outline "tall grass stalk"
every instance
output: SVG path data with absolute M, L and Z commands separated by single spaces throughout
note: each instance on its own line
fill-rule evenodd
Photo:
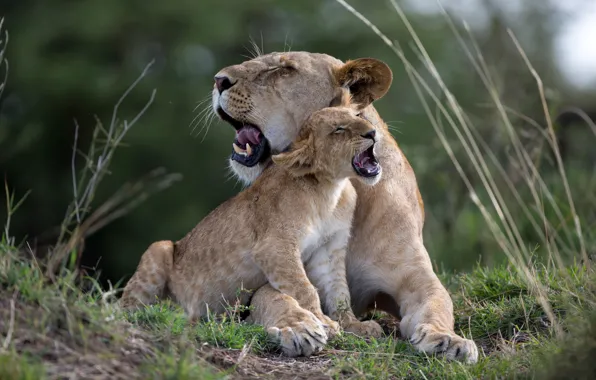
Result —
M 4 75 L 0 83 L 0 97 L 1 97 L 5 88 L 8 76 L 9 70 L 8 60 L 5 57 L 6 50 L 9 40 L 8 31 L 4 31 L 4 39 L 2 39 L 2 33 L 4 18 L 0 18 L 0 68 L 3 64 L 4 68 Z

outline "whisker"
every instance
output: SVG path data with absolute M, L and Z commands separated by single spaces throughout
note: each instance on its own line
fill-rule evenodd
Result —
M 397 133 L 402 134 L 402 131 L 398 128 L 395 126 L 391 125 L 387 123 L 386 124 L 389 130 Z
M 195 131 L 199 124 L 204 124 L 196 135 L 194 135 L 195 137 L 200 135 L 203 130 L 208 122 L 210 123 L 215 115 L 216 115 L 211 106 L 209 105 L 202 110 L 200 114 L 195 117 L 195 119 L 199 118 L 198 119 L 195 123 L 194 121 L 194 126 L 191 132 L 191 135 L 193 135 Z
M 250 43 L 253 50 L 247 49 L 252 56 L 253 57 L 249 59 L 253 59 L 258 57 L 262 55 L 262 49 L 259 49 L 259 47 L 252 37 L 253 36 L 249 36 L 249 43 Z M 262 39 L 262 34 L 261 37 Z
M 197 107 L 196 105 L 192 112 L 194 112 L 203 105 L 209 100 L 210 100 L 212 95 L 210 94 L 201 100 L 197 102 Z M 189 125 L 190 128 L 196 120 L 205 112 L 206 108 L 201 111 L 200 111 L 198 115 L 195 116 Z M 211 106 L 209 103 L 209 108 L 211 108 Z
M 205 117 L 209 114 L 209 110 L 211 110 L 211 106 L 209 105 L 210 106 L 206 107 L 195 116 L 191 122 L 190 126 L 188 127 L 192 127 L 191 135 L 193 134 L 199 124 L 201 124 Z
M 197 104 L 193 110 L 192 112 L 194 112 L 202 105 L 206 102 L 211 100 L 212 99 L 212 95 L 210 92 L 206 97 L 201 100 L 197 102 Z
M 262 56 L 264 51 L 264 47 L 263 38 L 262 31 L 260 32 L 261 40 L 261 48 L 259 52 L 259 57 L 261 54 Z
M 211 110 L 208 117 L 206 129 L 205 133 L 201 141 L 202 143 L 205 139 L 210 129 L 210 127 L 215 119 L 217 115 L 213 110 Z

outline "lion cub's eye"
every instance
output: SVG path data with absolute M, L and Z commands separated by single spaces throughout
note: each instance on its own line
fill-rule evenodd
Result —
M 340 126 L 336 127 L 336 128 L 333 133 L 337 134 L 345 132 L 345 128 L 343 126 Z

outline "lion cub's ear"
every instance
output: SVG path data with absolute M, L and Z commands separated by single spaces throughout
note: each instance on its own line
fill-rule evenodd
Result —
M 371 58 L 362 58 L 357 60 L 348 61 L 342 66 L 335 70 L 335 78 L 340 86 L 349 88 L 355 103 L 359 103 L 363 107 L 369 106 L 369 104 L 385 95 L 389 88 L 392 82 L 392 72 L 388 65 L 379 60 Z
M 334 96 L 329 105 L 329 107 L 339 107 L 341 106 L 346 107 L 350 106 L 351 102 L 351 95 L 349 89 L 345 87 L 340 87 L 335 90 L 335 92 Z
M 289 151 L 277 154 L 272 156 L 272 160 L 275 164 L 284 168 L 296 176 L 302 176 L 313 172 L 314 156 L 313 135 L 309 134 L 308 138 L 295 142 Z
M 356 111 L 360 111 L 368 106 L 368 104 L 363 104 L 354 102 L 353 97 L 350 93 L 349 89 L 344 87 L 340 87 L 336 89 L 334 97 L 330 103 L 328 107 L 345 107 L 350 108 Z

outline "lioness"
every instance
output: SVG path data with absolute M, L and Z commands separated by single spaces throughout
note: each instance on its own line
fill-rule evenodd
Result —
M 284 150 L 299 133 L 303 121 L 312 113 L 328 105 L 338 87 L 348 87 L 355 101 L 367 106 L 362 115 L 375 126 L 381 138 L 378 148 L 378 159 L 383 167 L 383 179 L 373 187 L 364 186 L 359 181 L 352 181 L 357 193 L 358 199 L 347 256 L 347 270 L 353 309 L 358 316 L 374 306 L 401 318 L 400 326 L 401 334 L 420 350 L 429 353 L 442 353 L 448 358 L 472 363 L 477 361 L 478 351 L 474 342 L 455 334 L 452 302 L 448 293 L 433 271 L 430 259 L 423 243 L 424 207 L 413 170 L 384 123 L 371 103 L 385 95 L 392 83 L 392 72 L 384 62 L 369 58 L 356 59 L 345 63 L 329 55 L 304 52 L 289 52 L 263 55 L 240 64 L 224 68 L 216 74 L 212 98 L 213 110 L 237 130 L 237 137 L 250 132 L 252 155 L 244 156 L 233 153 L 229 164 L 237 177 L 248 183 L 254 182 L 269 162 L 271 155 Z M 305 334 L 304 327 L 299 324 L 288 325 L 289 315 L 302 313 L 297 306 L 269 285 L 264 285 L 253 297 L 251 319 L 268 327 L 291 328 L 296 335 Z
M 164 254 L 158 249 L 150 249 L 142 257 L 136 272 L 125 287 L 121 303 L 125 308 L 152 303 L 160 296 L 169 295 L 183 307 L 191 319 L 206 316 L 208 312 L 222 313 L 238 296 L 238 288 L 256 289 L 268 283 L 276 290 L 288 296 L 286 301 L 311 313 L 300 313 L 296 323 L 308 318 L 304 326 L 306 334 L 295 336 L 292 330 L 269 326 L 269 332 L 277 336 L 287 354 L 309 356 L 340 330 L 338 324 L 325 315 L 321 308 L 321 299 L 326 313 L 339 321 L 345 330 L 362 335 L 380 336 L 383 330 L 375 321 L 361 322 L 352 313 L 345 268 L 346 252 L 352 219 L 356 204 L 356 193 L 349 179 L 354 178 L 365 186 L 372 186 L 380 180 L 382 169 L 373 153 L 378 139 L 374 126 L 357 115 L 356 107 L 350 105 L 348 92 L 340 90 L 330 107 L 314 112 L 302 128 L 296 142 L 286 151 L 272 156 L 273 164 L 251 186 L 215 209 L 173 247 L 173 253 Z M 234 145 L 235 152 L 244 157 L 252 156 L 250 143 L 237 140 Z

